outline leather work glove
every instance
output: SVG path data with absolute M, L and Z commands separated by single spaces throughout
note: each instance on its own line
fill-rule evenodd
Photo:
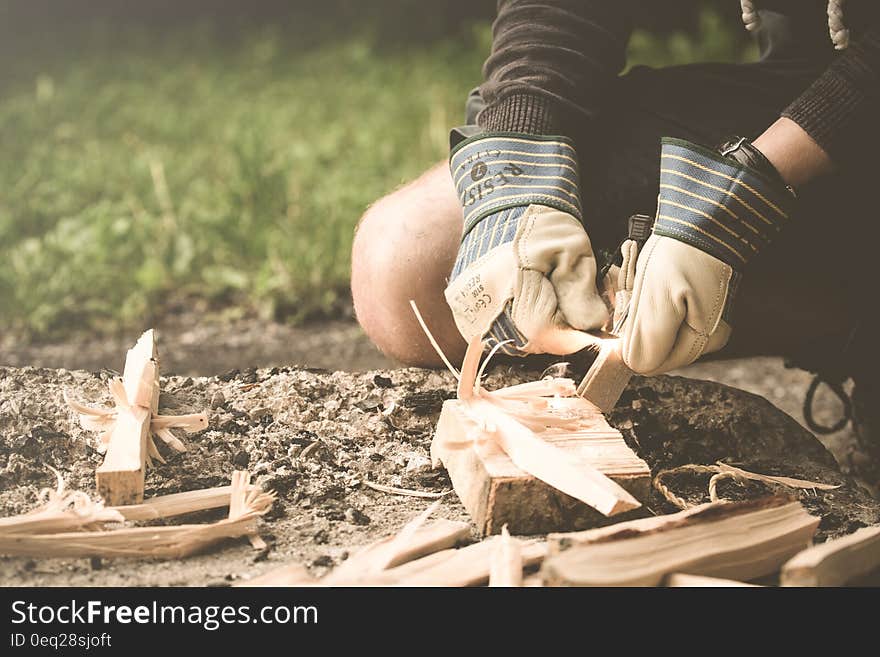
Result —
M 639 256 L 629 314 L 623 330 L 622 352 L 625 363 L 635 372 L 650 375 L 688 365 L 702 355 L 722 349 L 731 335 L 730 313 L 737 286 L 751 259 L 768 245 L 786 223 L 794 203 L 794 194 L 763 155 L 743 139 L 721 152 L 733 154 L 729 157 L 679 139 L 662 139 L 658 208 L 653 230 Z
M 584 348 L 591 340 L 582 331 L 602 327 L 609 313 L 596 288 L 597 265 L 590 241 L 580 221 L 581 212 L 577 158 L 570 141 L 561 137 L 540 137 L 508 133 L 483 133 L 462 142 L 450 153 L 450 170 L 464 213 L 463 237 L 445 295 L 459 330 L 466 340 L 489 334 L 490 345 L 511 340 L 500 349 L 511 355 L 534 353 L 569 354 Z

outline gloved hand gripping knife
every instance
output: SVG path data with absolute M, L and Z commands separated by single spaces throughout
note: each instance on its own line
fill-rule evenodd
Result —
M 666 138 L 662 142 L 658 208 L 652 234 L 639 257 L 630 312 L 623 338 L 623 358 L 634 371 L 645 374 L 659 373 L 689 364 L 703 354 L 719 350 L 727 343 L 731 332 L 730 315 L 740 278 L 751 260 L 771 243 L 788 221 L 794 202 L 794 195 L 762 155 L 742 139 L 726 153 L 745 147 L 752 151 L 752 157 L 735 154 L 729 157 L 682 140 Z M 756 163 L 756 157 L 763 161 L 762 171 L 740 162 Z
M 562 137 L 542 137 L 512 133 L 483 133 L 462 142 L 451 152 L 450 165 L 453 181 L 463 208 L 463 237 L 445 296 L 464 339 L 488 335 L 490 344 L 505 343 L 502 349 L 508 354 L 544 353 L 571 354 L 590 344 L 592 339 L 581 331 L 598 328 L 604 324 L 608 312 L 595 287 L 596 261 L 589 238 L 582 227 L 577 156 L 570 141 Z

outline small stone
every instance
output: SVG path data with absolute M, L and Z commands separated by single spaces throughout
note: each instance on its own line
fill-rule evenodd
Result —
M 232 369 L 217 377 L 221 381 L 228 382 L 233 380 L 238 377 L 240 373 L 240 369 Z
M 376 374 L 373 379 L 374 385 L 380 388 L 391 388 L 395 386 L 391 378 Z
M 334 561 L 330 555 L 320 555 L 313 560 L 312 565 L 315 567 L 331 567 L 334 565 Z
M 248 412 L 249 419 L 255 422 L 259 422 L 263 417 L 270 415 L 270 409 L 263 407 L 257 407 Z
M 425 471 L 431 469 L 431 463 L 430 459 L 420 454 L 412 453 L 407 461 L 405 469 L 406 474 L 412 474 Z
M 248 428 L 246 425 L 236 422 L 234 419 L 230 418 L 220 424 L 218 428 L 225 433 L 243 435 L 248 433 Z
M 313 541 L 317 544 L 327 544 L 329 541 L 329 532 L 325 529 L 319 529 L 313 536 Z
M 233 456 L 232 463 L 234 467 L 241 469 L 245 469 L 249 466 L 250 456 L 247 451 L 243 450 L 238 450 Z
M 218 409 L 222 407 L 225 403 L 225 397 L 221 391 L 217 390 L 213 394 L 210 401 L 210 405 L 212 409 Z
M 360 525 L 366 525 L 371 522 L 371 518 L 358 509 L 350 506 L 344 513 L 344 519 L 351 524 Z
M 340 407 L 340 402 L 337 400 L 329 400 L 325 403 L 324 408 L 331 413 L 338 411 Z
M 368 457 L 371 461 L 375 462 L 379 462 L 383 460 L 384 460 L 385 457 L 380 453 L 376 452 L 371 452 Z

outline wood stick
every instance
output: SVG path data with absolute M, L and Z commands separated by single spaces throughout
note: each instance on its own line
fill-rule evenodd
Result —
M 232 486 L 228 485 L 219 487 L 189 491 L 146 499 L 141 504 L 106 507 L 121 514 L 125 520 L 136 521 L 151 520 L 176 516 L 199 511 L 229 506 Z M 250 485 L 247 490 L 259 490 L 258 486 Z
M 401 533 L 383 538 L 358 550 L 342 564 L 321 581 L 328 584 L 351 584 L 367 578 L 389 568 L 393 568 L 436 552 L 451 548 L 468 537 L 470 533 L 470 525 L 464 522 L 440 519 L 427 523 L 416 529 L 408 539 L 406 545 L 394 544 Z M 379 568 L 375 567 L 379 560 L 383 562 Z M 393 553 L 389 555 L 389 548 Z
M 620 338 L 602 340 L 599 344 L 599 353 L 578 387 L 578 394 L 595 405 L 605 414 L 611 412 L 628 384 L 633 374 L 623 361 L 621 351 Z
M 143 502 L 145 468 L 152 415 L 158 412 L 159 384 L 159 367 L 155 336 L 152 329 L 144 332 L 133 348 L 128 351 L 122 381 L 128 407 L 118 406 L 115 425 L 112 431 L 103 464 L 96 470 L 96 483 L 99 492 L 107 504 L 113 506 L 136 504 Z
M 505 524 L 502 528 L 502 532 L 493 549 L 491 558 L 489 584 L 490 587 L 521 587 L 523 583 L 523 567 L 522 552 L 518 541 L 511 537 Z
M 402 549 L 392 545 L 399 534 L 386 537 L 359 549 L 331 573 L 320 580 L 313 578 L 301 564 L 289 564 L 264 574 L 253 580 L 242 582 L 237 586 L 275 586 L 332 585 L 347 586 L 367 584 L 378 577 L 383 577 L 383 572 L 375 570 L 377 563 L 387 564 L 392 569 L 414 560 L 420 560 L 440 551 L 447 551 L 461 541 L 465 540 L 470 534 L 470 525 L 464 522 L 440 519 L 422 524 L 417 528 Z M 389 547 L 394 551 L 389 560 Z
M 483 585 L 488 582 L 490 574 L 490 562 L 492 551 L 499 537 L 493 537 L 457 550 L 445 550 L 402 565 L 384 572 L 365 584 L 374 585 L 429 586 L 459 587 Z M 530 541 L 522 544 L 522 559 L 523 567 L 538 565 L 546 555 L 546 544 L 542 542 Z
M 577 586 L 657 586 L 668 574 L 677 572 L 747 581 L 776 572 L 780 566 L 811 540 L 820 520 L 806 512 L 799 502 L 790 502 L 788 498 L 772 497 L 748 502 L 707 504 L 680 514 L 673 514 L 652 527 L 643 522 L 634 528 L 630 523 L 621 523 L 603 532 L 597 531 L 591 542 L 585 542 L 584 532 L 579 536 L 580 544 L 553 556 L 544 563 L 542 571 L 546 584 Z
M 782 586 L 842 586 L 853 582 L 880 569 L 880 525 L 860 529 L 852 534 L 810 547 L 796 555 L 782 567 L 780 582 Z
M 681 573 L 674 573 L 666 578 L 664 585 L 667 587 L 679 588 L 677 587 L 759 587 L 756 585 L 744 582 L 728 579 L 692 575 Z

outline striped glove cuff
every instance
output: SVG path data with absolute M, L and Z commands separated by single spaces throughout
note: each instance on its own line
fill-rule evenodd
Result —
M 553 207 L 581 219 L 581 205 L 578 191 L 579 177 L 576 153 L 570 140 L 562 137 L 546 137 L 507 133 L 482 133 L 460 143 L 452 152 L 450 158 L 450 170 L 464 213 L 464 239 L 481 220 L 506 209 L 537 204 Z
M 687 243 L 719 259 L 739 271 L 758 253 L 768 245 L 787 222 L 795 199 L 789 190 L 754 170 L 743 166 L 712 151 L 682 140 L 663 138 L 661 151 L 660 184 L 657 215 L 653 232 Z

